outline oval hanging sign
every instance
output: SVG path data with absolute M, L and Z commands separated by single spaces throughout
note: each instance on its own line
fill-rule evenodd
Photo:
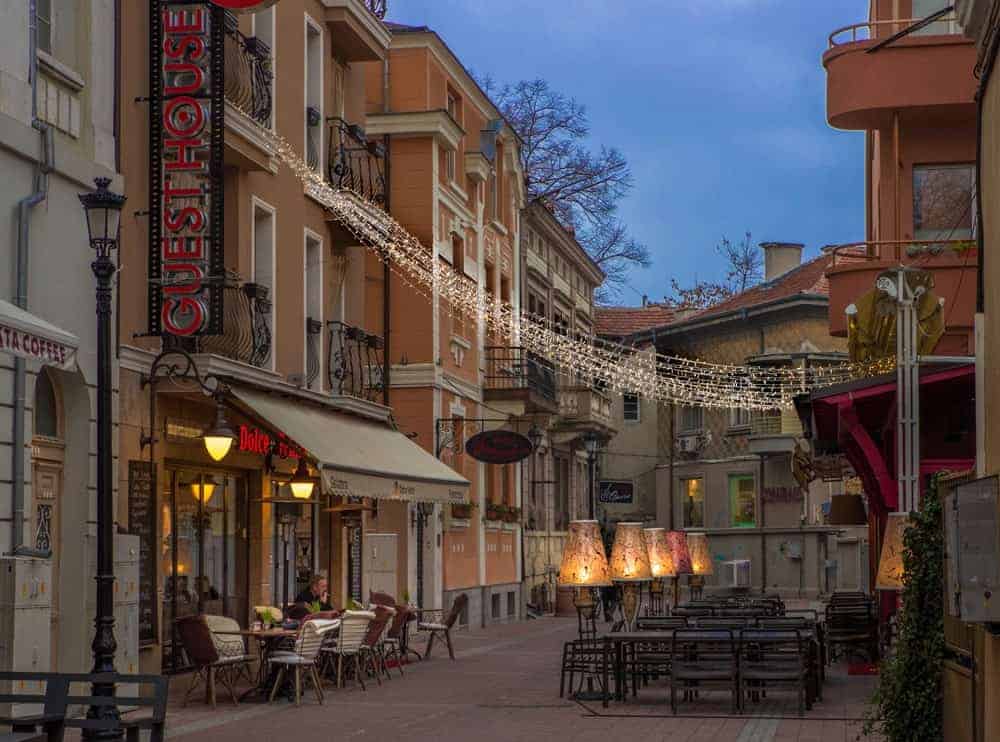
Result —
M 481 432 L 470 437 L 465 444 L 465 450 L 468 455 L 479 461 L 495 464 L 506 464 L 518 462 L 528 457 L 532 451 L 531 441 L 525 436 L 513 431 L 500 429 Z

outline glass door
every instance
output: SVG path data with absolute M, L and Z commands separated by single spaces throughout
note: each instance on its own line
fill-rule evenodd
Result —
M 248 504 L 245 478 L 229 473 L 187 469 L 168 469 L 168 488 L 162 508 L 163 531 L 162 552 L 162 569 L 164 584 L 163 625 L 173 627 L 176 618 L 199 613 L 232 617 L 243 626 L 247 626 L 249 577 Z M 185 664 L 182 658 L 164 648 L 164 666 L 175 671 Z
M 282 501 L 275 504 L 273 540 L 275 601 L 277 605 L 286 607 L 295 601 L 296 596 L 308 588 L 312 577 L 318 569 L 317 537 L 318 533 L 318 507 L 315 500 L 294 501 L 289 484 L 273 481 L 272 488 L 275 498 Z

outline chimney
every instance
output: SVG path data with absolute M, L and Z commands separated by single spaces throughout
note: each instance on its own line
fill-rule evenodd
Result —
M 648 307 L 648 295 L 644 294 L 642 296 L 642 307 L 644 308 Z
M 759 244 L 764 252 L 764 280 L 768 282 L 778 278 L 792 270 L 800 265 L 804 245 L 800 243 L 764 242 Z

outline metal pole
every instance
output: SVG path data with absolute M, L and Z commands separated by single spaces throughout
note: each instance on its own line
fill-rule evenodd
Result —
M 594 469 L 594 463 L 596 457 L 594 453 L 588 452 L 588 478 L 589 482 L 588 491 L 588 519 L 593 520 L 596 516 L 596 509 L 594 485 L 595 474 Z
M 921 291 L 911 291 L 906 270 L 901 268 L 896 270 L 895 283 L 897 306 L 896 340 L 897 344 L 897 461 L 898 497 L 897 512 L 908 513 L 917 509 L 919 494 L 919 368 L 917 356 L 917 324 L 915 303 Z
M 101 248 L 91 266 L 97 281 L 97 362 L 97 557 L 95 634 L 92 645 L 94 674 L 108 674 L 108 678 L 92 683 L 92 694 L 97 697 L 114 697 L 115 685 L 109 674 L 115 672 L 115 655 L 117 647 L 114 635 L 114 575 L 113 544 L 112 439 L 111 316 L 112 280 L 115 274 L 115 267 L 106 248 Z M 115 705 L 94 705 L 89 708 L 87 718 L 109 722 L 109 729 L 83 729 L 83 736 L 88 739 L 121 739 L 120 714 Z

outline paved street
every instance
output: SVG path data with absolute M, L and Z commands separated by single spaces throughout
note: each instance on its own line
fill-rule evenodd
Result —
M 799 720 L 790 701 L 772 697 L 755 709 L 769 716 L 726 717 L 726 702 L 709 698 L 686 708 L 688 714 L 673 718 L 662 687 L 643 689 L 639 704 L 613 704 L 605 711 L 599 703 L 582 705 L 558 697 L 558 671 L 562 642 L 575 634 L 575 620 L 547 619 L 503 625 L 457 635 L 457 661 L 449 662 L 446 651 L 427 662 L 406 666 L 405 676 L 362 691 L 354 685 L 344 690 L 328 689 L 323 707 L 308 695 L 300 710 L 288 703 L 232 705 L 220 699 L 218 711 L 211 712 L 198 697 L 184 710 L 177 701 L 170 706 L 168 737 L 187 741 L 230 742 L 257 739 L 364 740 L 540 740 L 551 738 L 601 741 L 622 738 L 677 741 L 698 740 L 749 742 L 784 740 L 849 742 L 856 739 L 864 700 L 871 692 L 872 678 L 850 677 L 835 671 L 828 677 L 824 701 Z M 187 685 L 187 676 L 174 680 L 172 696 L 179 699 Z

